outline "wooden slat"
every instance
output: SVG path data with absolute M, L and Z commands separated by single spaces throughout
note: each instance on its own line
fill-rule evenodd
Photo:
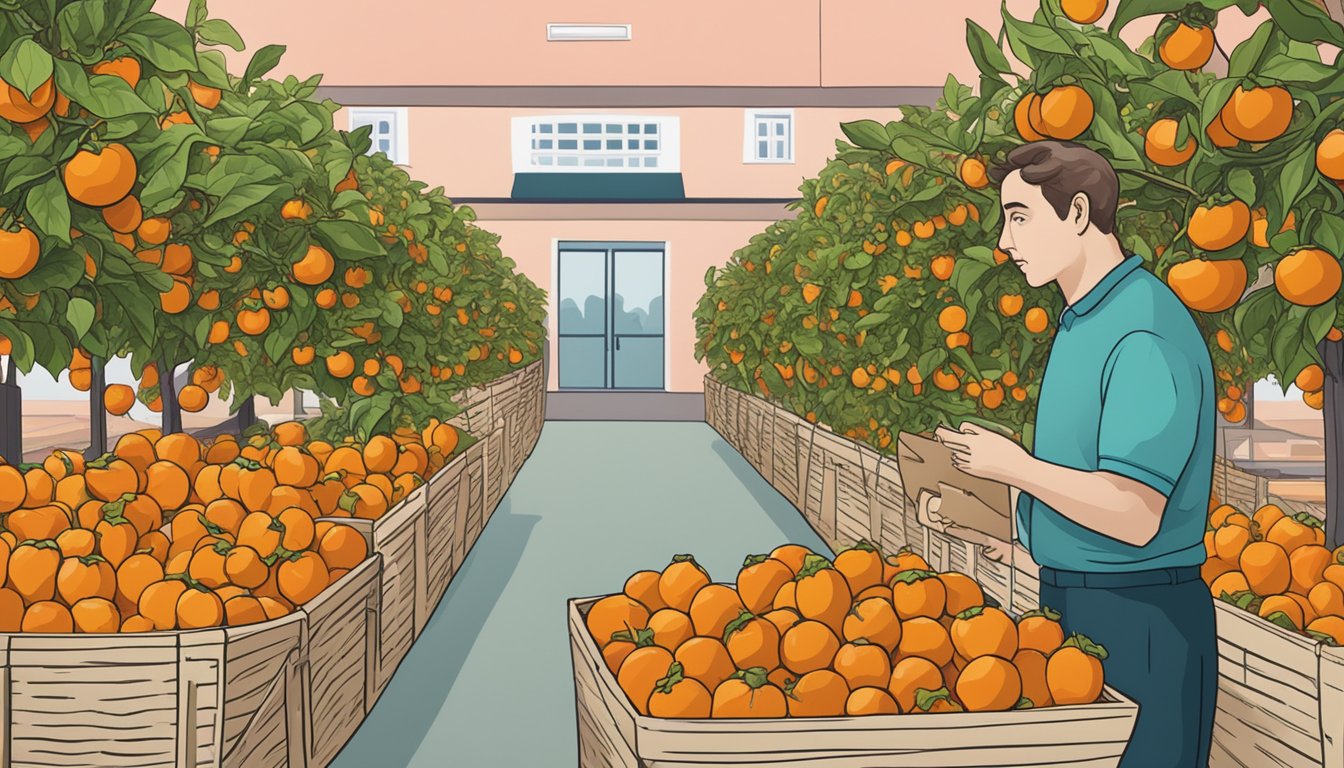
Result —
M 376 617 L 371 617 L 369 610 L 375 603 L 380 562 L 376 553 L 341 578 L 339 582 L 301 608 L 307 619 L 308 628 L 306 653 L 309 671 L 306 704 L 309 710 L 308 756 L 312 764 L 322 766 L 331 761 L 361 724 L 369 708 L 366 698 L 369 677 L 376 674 L 376 660 L 368 657 L 368 633 L 378 631 Z

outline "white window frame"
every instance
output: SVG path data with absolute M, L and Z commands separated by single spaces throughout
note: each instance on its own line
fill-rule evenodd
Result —
M 355 108 L 348 108 L 349 120 L 349 130 L 354 131 L 358 126 L 357 121 L 361 118 L 365 120 L 385 118 L 390 118 L 393 125 L 392 152 L 387 156 L 396 165 L 409 165 L 409 109 L 404 107 L 383 107 Z M 375 143 L 369 153 L 375 153 L 379 151 Z
M 561 114 L 515 117 L 511 120 L 511 140 L 514 173 L 577 172 L 619 173 L 680 173 L 680 119 L 676 116 L 664 115 L 591 113 L 587 114 Z M 533 139 L 562 136 L 557 131 L 558 123 L 579 122 L 579 132 L 573 135 L 579 139 L 600 135 L 603 144 L 616 140 L 617 133 L 607 133 L 607 125 L 621 125 L 622 150 L 610 150 L 606 146 L 596 151 L 579 149 L 568 153 L 552 144 L 550 150 L 540 146 L 533 150 Z M 621 165 L 559 165 L 560 154 L 583 156 L 586 151 L 612 159 L 624 159 Z M 642 150 L 644 133 L 642 129 L 646 124 L 657 124 L 657 150 Z M 640 124 L 641 149 L 630 151 L 627 144 L 635 134 L 625 132 L 630 124 Z M 629 158 L 636 157 L 657 157 L 655 166 L 629 166 Z M 598 123 L 602 130 L 600 134 L 588 135 L 583 130 L 583 123 Z M 533 133 L 533 127 L 553 126 L 550 134 Z M 540 164 L 542 156 L 553 152 L 551 164 Z
M 593 24 L 571 23 L 547 23 L 547 41 L 630 41 L 632 37 L 632 24 Z
M 776 109 L 747 109 L 744 113 L 743 162 L 749 164 L 795 164 L 795 125 L 794 110 L 790 108 Z M 781 118 L 787 120 L 786 158 L 759 158 L 756 152 L 757 134 L 757 124 L 760 119 Z M 775 140 L 772 136 L 771 141 Z

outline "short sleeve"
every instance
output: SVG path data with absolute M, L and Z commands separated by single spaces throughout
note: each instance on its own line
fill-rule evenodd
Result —
M 1098 436 L 1098 469 L 1128 477 L 1169 496 L 1194 450 L 1203 400 L 1201 380 L 1196 364 L 1171 343 L 1150 332 L 1136 332 L 1125 336 L 1111 353 L 1103 373 L 1101 417 Z
M 1019 492 L 1015 511 L 1016 519 L 1016 537 L 1026 549 L 1030 550 L 1031 507 L 1034 501 L 1033 497 L 1025 492 Z

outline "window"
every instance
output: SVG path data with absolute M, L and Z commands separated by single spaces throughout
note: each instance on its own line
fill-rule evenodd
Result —
M 616 115 L 555 115 L 550 117 L 514 118 L 514 169 L 516 173 L 601 171 L 606 172 L 679 172 L 679 123 L 678 118 Z
M 370 154 L 384 152 L 395 165 L 409 165 L 408 118 L 406 108 L 353 108 L 349 110 L 350 126 L 349 130 L 353 131 L 364 126 L 372 126 Z
M 548 23 L 547 28 L 547 41 L 626 41 L 631 40 L 631 24 L 590 24 Z
M 747 110 L 745 114 L 744 149 L 744 163 L 793 163 L 793 110 Z

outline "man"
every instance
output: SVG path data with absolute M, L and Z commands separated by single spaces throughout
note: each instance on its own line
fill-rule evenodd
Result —
M 1214 383 L 1210 355 L 1190 313 L 1164 283 L 1142 267 L 1141 257 L 1125 254 L 1114 232 L 1119 184 L 1110 163 L 1094 151 L 1070 142 L 1039 141 L 1017 148 L 989 176 L 1000 187 L 1004 224 L 999 244 L 1034 287 L 1055 283 L 1066 301 L 1041 382 L 1033 454 L 994 432 L 963 423 L 962 431 L 938 430 L 962 471 L 1018 487 L 1017 534 L 1040 567 L 1041 603 L 1060 611 L 1066 632 L 1085 634 L 1109 651 L 1104 666 L 1107 682 L 1136 701 L 1141 711 L 1121 768 L 1204 768 L 1208 761 L 1216 693 L 1217 654 L 1212 596 L 1199 578 L 1214 448 Z

